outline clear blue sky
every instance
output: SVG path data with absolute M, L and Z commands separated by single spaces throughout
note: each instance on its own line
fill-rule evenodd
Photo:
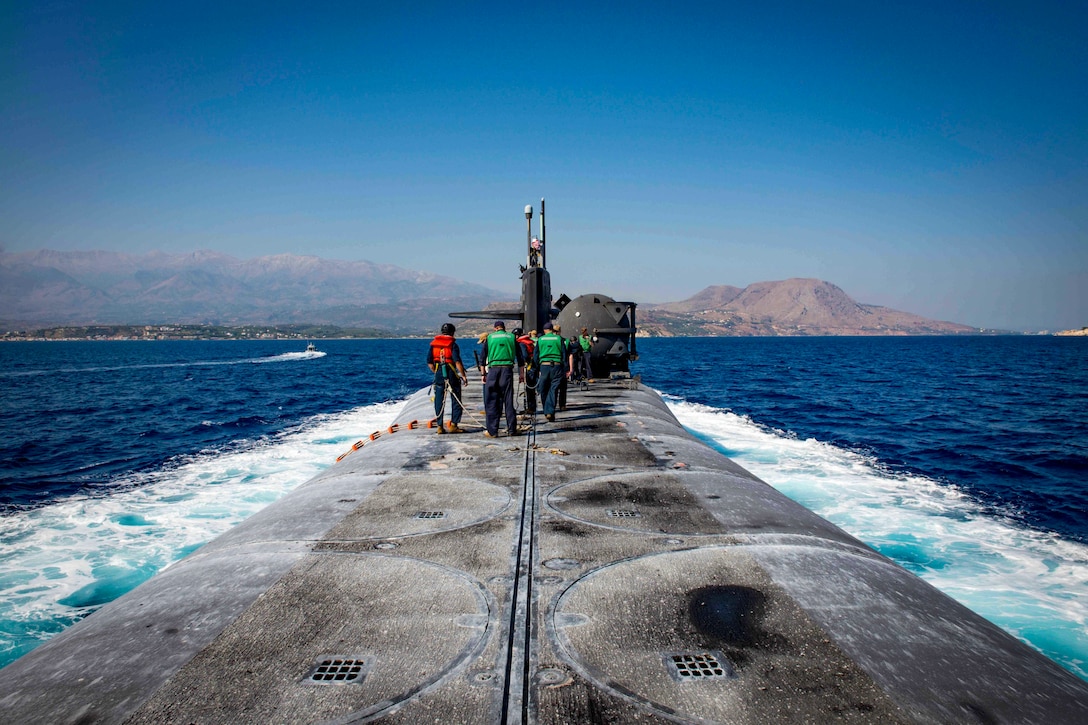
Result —
M 966 324 L 1014 330 L 1088 326 L 1088 4 L 1082 2 L 912 2 L 576 3 L 66 2 L 15 0 L 0 8 L 0 245 L 5 250 L 220 251 L 244 258 L 285 252 L 393 264 L 515 290 L 525 245 L 524 207 L 547 197 L 549 261 L 556 293 L 598 292 L 641 302 L 682 300 L 706 286 L 814 276 L 835 283 L 857 300 Z

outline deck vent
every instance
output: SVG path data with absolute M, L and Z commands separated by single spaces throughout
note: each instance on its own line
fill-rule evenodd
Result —
M 418 519 L 442 519 L 446 518 L 446 513 L 443 511 L 420 511 L 414 517 Z
M 623 518 L 637 518 L 642 516 L 639 512 L 631 510 L 622 510 L 610 509 L 606 512 L 608 517 Z
M 607 456 L 603 454 L 587 454 L 586 458 L 591 459 L 595 459 L 602 460 L 607 458 Z
M 334 656 L 320 659 L 307 678 L 309 682 L 320 684 L 354 684 L 362 681 L 369 667 L 369 663 L 364 658 L 346 656 L 342 657 Z
M 666 660 L 674 677 L 683 682 L 696 681 L 719 678 L 730 678 L 733 674 L 732 668 L 725 658 L 715 653 L 703 652 L 701 653 L 682 653 L 669 655 Z
M 459 456 L 455 458 L 455 460 L 460 461 L 472 461 L 476 460 L 474 456 Z

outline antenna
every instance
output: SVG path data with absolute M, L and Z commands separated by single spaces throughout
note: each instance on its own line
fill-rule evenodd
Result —
M 540 252 L 541 266 L 546 268 L 546 251 L 547 249 L 545 233 L 545 199 L 542 197 L 540 204 L 540 238 L 541 247 Z
M 533 214 L 533 209 L 531 205 L 525 205 L 525 216 L 527 223 L 527 265 L 531 267 L 533 264 L 534 253 L 532 247 L 531 221 Z

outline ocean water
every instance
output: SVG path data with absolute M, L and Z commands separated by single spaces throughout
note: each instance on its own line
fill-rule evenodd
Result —
M 1088 680 L 1088 338 L 980 337 L 976 338 L 706 338 L 640 340 L 635 372 L 660 393 L 688 429 L 789 496 L 809 507 Z M 424 340 L 337 340 L 319 342 L 316 356 L 291 341 L 0 343 L 0 665 L 8 663 L 320 472 L 360 438 L 389 424 L 409 394 L 429 384 Z

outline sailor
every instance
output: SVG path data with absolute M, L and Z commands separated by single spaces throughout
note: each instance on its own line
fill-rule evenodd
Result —
M 556 398 L 556 409 L 562 411 L 567 410 L 567 400 L 568 382 L 573 374 L 574 366 L 574 357 L 570 353 L 570 346 L 564 341 L 565 354 L 564 361 L 564 374 L 560 376 L 560 381 Z M 562 337 L 561 325 L 553 322 L 553 329 L 556 334 Z M 543 396 L 543 391 L 538 382 L 538 389 Z
M 533 330 L 529 334 L 525 334 L 522 328 L 514 328 L 513 333 L 522 352 L 523 358 L 526 362 L 525 377 L 525 407 L 522 413 L 531 415 L 535 414 L 536 410 L 538 369 L 534 365 L 533 353 L 536 340 Z
M 513 395 L 513 367 L 517 365 L 519 382 L 524 382 L 524 361 L 521 346 L 517 344 L 515 336 L 505 330 L 505 323 L 501 320 L 495 320 L 494 329 L 483 343 L 485 418 L 486 428 L 485 437 L 498 438 L 498 428 L 501 415 L 505 412 L 506 426 L 509 436 L 517 435 L 517 421 Z
M 577 335 L 573 335 L 565 339 L 568 353 L 570 356 L 568 377 L 572 381 L 582 380 L 585 376 L 582 367 L 583 358 L 580 352 L 580 344 Z
M 532 267 L 538 267 L 542 266 L 543 243 L 538 237 L 533 237 L 530 243 L 529 266 Z
M 554 422 L 557 398 L 560 386 L 565 377 L 565 362 L 568 356 L 566 342 L 561 335 L 556 333 L 552 321 L 544 324 L 544 333 L 537 341 L 534 357 L 534 365 L 539 370 L 538 387 L 546 420 Z
M 431 341 L 427 358 L 428 367 L 434 374 L 434 399 L 437 428 L 437 433 L 441 434 L 446 432 L 455 433 L 463 432 L 459 425 L 463 411 L 461 399 L 463 383 L 467 384 L 467 375 L 461 359 L 459 347 L 454 337 L 456 327 L 448 322 L 441 326 L 441 332 Z M 450 393 L 450 411 L 448 428 L 443 428 L 443 412 L 447 387 Z
M 580 333 L 578 340 L 579 344 L 579 350 L 573 353 L 582 355 L 582 377 L 585 379 L 593 379 L 591 363 L 591 355 L 592 339 L 588 333 L 588 328 L 582 327 Z

